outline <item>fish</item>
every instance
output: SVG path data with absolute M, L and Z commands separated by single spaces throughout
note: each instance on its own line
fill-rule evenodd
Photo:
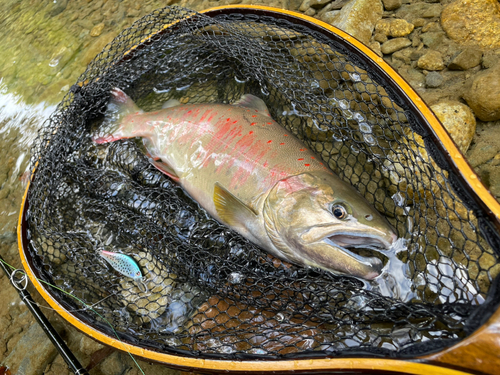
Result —
M 124 254 L 102 250 L 100 250 L 99 255 L 117 271 L 124 276 L 131 278 L 135 280 L 142 280 L 143 275 L 136 261 L 130 256 Z
M 320 268 L 335 274 L 349 275 L 370 280 L 380 275 L 383 265 L 378 256 L 362 256 L 356 253 L 355 248 L 373 249 L 378 252 L 390 249 L 397 236 L 392 226 L 356 189 L 342 180 L 325 165 L 322 160 L 290 132 L 273 120 L 264 100 L 247 93 L 233 104 L 184 104 L 172 99 L 165 103 L 162 109 L 151 112 L 143 112 L 123 90 L 114 87 L 101 125 L 90 136 L 97 145 L 127 138 L 141 137 L 146 154 L 153 165 L 175 181 L 212 216 L 271 254 L 285 261 L 302 266 Z

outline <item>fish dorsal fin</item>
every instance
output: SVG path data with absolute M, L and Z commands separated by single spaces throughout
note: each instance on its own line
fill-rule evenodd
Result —
M 270 116 L 269 110 L 263 100 L 251 94 L 244 94 L 239 100 L 234 103 L 232 105 L 248 108 L 257 110 L 262 113 L 267 115 Z
M 181 105 L 181 102 L 179 100 L 175 99 L 169 99 L 169 100 L 164 103 L 163 102 L 162 109 L 165 109 Z
M 250 221 L 255 220 L 257 213 L 252 208 L 248 206 L 228 191 L 216 181 L 214 188 L 214 204 L 218 215 L 223 222 L 230 226 L 243 226 Z

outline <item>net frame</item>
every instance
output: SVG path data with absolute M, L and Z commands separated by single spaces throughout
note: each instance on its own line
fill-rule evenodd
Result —
M 496 229 L 498 223 L 492 209 L 484 210 L 491 195 L 485 194 L 481 189 L 486 190 L 481 185 L 474 184 L 469 177 L 465 175 L 463 165 L 459 170 L 460 159 L 452 156 L 459 153 L 443 128 L 425 105 L 403 80 L 399 77 L 378 58 L 374 60 L 375 55 L 367 50 L 352 38 L 335 29 L 336 34 L 328 34 L 338 43 L 342 44 L 348 54 L 358 66 L 374 68 L 374 71 L 364 69 L 372 75 L 374 79 L 385 83 L 387 92 L 393 101 L 403 108 L 410 107 L 417 112 L 405 111 L 409 122 L 415 132 L 423 137 L 427 149 L 439 167 L 445 170 L 451 166 L 449 170 L 456 173 L 450 175 L 450 181 L 457 194 L 470 204 L 469 209 L 475 212 L 479 222 L 479 226 L 483 232 L 488 234 L 486 237 L 493 249 L 498 249 L 498 233 Z M 248 12 L 263 16 L 269 15 L 269 9 L 256 9 L 237 7 L 238 11 L 242 13 Z M 325 25 L 310 24 L 310 20 L 302 16 L 299 21 L 314 29 L 325 32 Z M 273 15 L 279 17 L 293 17 L 287 12 L 281 12 L 273 11 Z M 224 9 L 218 9 L 207 12 L 212 16 L 227 11 Z M 141 48 L 147 48 L 147 42 L 140 44 Z M 471 187 L 480 193 L 476 194 L 470 192 Z M 131 58 L 133 53 L 125 55 L 126 59 Z M 364 57 L 358 61 L 353 56 Z M 28 203 L 23 208 L 23 213 L 27 209 Z M 331 28 L 326 28 L 327 33 L 331 32 Z M 387 74 L 388 70 L 394 74 Z M 122 337 L 127 341 L 126 336 Z M 410 91 L 405 91 L 406 87 Z M 415 120 L 415 116 L 420 118 Z

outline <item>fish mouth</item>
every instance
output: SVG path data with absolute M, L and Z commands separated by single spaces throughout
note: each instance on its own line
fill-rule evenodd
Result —
M 397 238 L 397 237 L 394 233 L 391 237 L 391 241 L 390 242 L 386 239 L 378 236 L 357 234 L 354 235 L 350 233 L 338 233 L 331 235 L 327 236 L 326 238 L 340 247 L 345 248 L 365 248 L 379 250 L 385 250 L 389 249 Z

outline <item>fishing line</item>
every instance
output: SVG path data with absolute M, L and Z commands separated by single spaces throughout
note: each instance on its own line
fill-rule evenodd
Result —
M 92 305 L 88 305 L 83 301 L 79 298 L 72 294 L 58 287 L 39 278 L 35 277 L 38 281 L 58 290 L 59 291 L 73 298 L 85 306 L 85 309 L 69 310 L 65 310 L 70 312 L 79 311 L 84 311 L 88 309 L 92 311 L 102 319 L 109 325 L 116 337 L 123 347 L 123 349 L 127 352 L 143 375 L 146 375 L 134 357 L 126 347 L 119 337 L 116 331 L 109 321 L 91 307 L 101 302 L 105 299 L 113 295 L 108 296 Z M 13 271 L 10 277 L 10 279 L 15 288 L 19 290 L 24 290 L 27 288 L 29 280 L 28 276 L 23 270 L 16 268 L 8 263 L 1 259 L 0 258 L 0 262 L 11 268 Z M 25 282 L 21 289 L 20 285 L 19 287 L 18 281 L 14 281 L 14 276 L 18 274 L 23 274 L 21 281 Z M 35 302 L 37 306 L 52 310 L 57 312 L 59 311 L 51 307 L 42 306 Z

